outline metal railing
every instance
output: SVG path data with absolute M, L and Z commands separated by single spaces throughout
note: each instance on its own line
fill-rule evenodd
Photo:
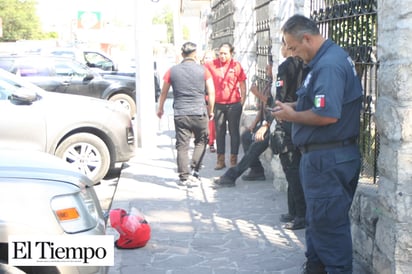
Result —
M 377 0 L 311 0 L 311 18 L 317 22 L 320 30 L 324 37 L 329 38 L 344 48 L 349 54 L 355 63 L 356 69 L 362 83 L 364 94 L 364 105 L 361 118 L 361 129 L 359 142 L 363 159 L 361 176 L 363 181 L 368 181 L 376 184 L 379 173 L 377 166 L 377 160 L 379 152 L 379 135 L 374 121 L 375 107 L 376 99 L 378 95 L 377 78 L 377 71 L 379 64 L 376 51 L 377 35 Z

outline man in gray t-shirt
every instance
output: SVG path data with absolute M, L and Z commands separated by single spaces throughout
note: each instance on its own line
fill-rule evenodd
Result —
M 213 119 L 213 114 L 215 95 L 213 80 L 209 71 L 197 62 L 196 43 L 188 42 L 182 45 L 182 53 L 183 61 L 179 64 L 174 66 L 168 70 L 163 78 L 164 82 L 159 100 L 157 115 L 160 119 L 164 113 L 164 103 L 171 86 L 173 89 L 173 98 L 174 120 L 176 136 L 177 162 L 179 181 L 178 185 L 190 187 L 195 186 L 199 179 L 199 172 L 208 142 L 208 123 L 209 119 Z M 191 137 L 194 136 L 194 149 L 189 169 L 189 146 Z M 208 103 L 206 106 L 205 97 L 207 90 L 208 98 Z

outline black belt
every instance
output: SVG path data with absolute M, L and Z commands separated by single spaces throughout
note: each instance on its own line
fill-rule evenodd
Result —
M 358 141 L 357 140 L 356 138 L 350 138 L 352 139 L 342 140 L 344 141 L 339 141 L 324 143 L 314 144 L 310 144 L 299 146 L 299 150 L 303 153 L 307 153 L 313 151 L 326 149 L 330 149 L 342 147 L 354 144 Z

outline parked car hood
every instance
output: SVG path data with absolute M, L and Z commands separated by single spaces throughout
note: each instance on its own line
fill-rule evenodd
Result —
M 82 183 L 79 183 L 77 179 L 70 180 L 71 177 L 75 178 L 79 178 L 79 171 L 73 166 L 56 156 L 47 153 L 35 151 L 18 150 L 0 149 L 0 178 L 19 178 L 42 179 L 50 179 L 50 175 L 53 174 L 53 179 L 62 179 L 63 182 L 69 182 L 81 188 L 86 185 L 89 186 L 93 186 L 93 182 L 82 174 Z M 47 169 L 44 168 L 46 162 L 47 166 Z

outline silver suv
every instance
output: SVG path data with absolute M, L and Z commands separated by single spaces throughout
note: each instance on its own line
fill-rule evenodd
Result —
M 0 149 L 18 149 L 42 151 L 55 155 L 70 163 L 96 183 L 106 176 L 110 169 L 117 167 L 116 163 L 126 162 L 135 155 L 135 139 L 132 121 L 128 112 L 122 107 L 112 102 L 81 96 L 47 92 L 17 76 L 0 69 Z
M 31 55 L 0 55 L 0 68 L 25 78 L 32 83 L 47 91 L 61 93 L 81 95 L 91 97 L 113 101 L 129 110 L 132 117 L 136 114 L 136 82 L 134 78 L 122 76 L 112 76 L 109 78 L 105 78 L 97 72 L 82 64 L 72 59 L 66 57 Z
M 106 222 L 101 208 L 91 181 L 83 175 L 70 167 L 67 163 L 56 157 L 43 152 L 29 151 L 0 150 L 0 209 L 0 258 L 0 273 L 24 273 L 17 270 L 16 267 L 8 266 L 9 272 L 3 272 L 4 264 L 8 264 L 8 236 L 18 235 L 23 236 L 48 235 L 76 236 L 101 235 L 106 235 Z M 62 274 L 85 273 L 107 273 L 107 266 L 82 266 L 28 266 L 18 267 L 26 273 L 58 273 Z

